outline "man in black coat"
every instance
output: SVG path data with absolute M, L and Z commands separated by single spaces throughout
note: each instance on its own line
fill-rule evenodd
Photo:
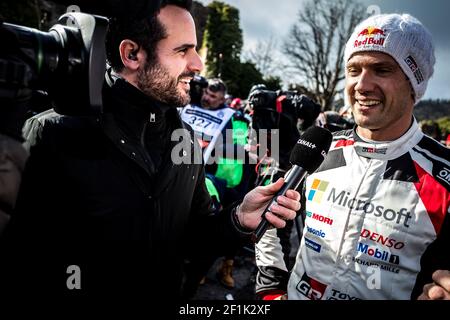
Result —
M 206 255 L 221 255 L 225 245 L 249 239 L 249 233 L 261 222 L 261 215 L 268 202 L 282 185 L 283 181 L 251 191 L 239 207 L 225 210 L 220 215 L 211 215 L 211 200 L 205 187 L 203 164 L 199 161 L 186 161 L 186 154 L 195 154 L 197 146 L 190 129 L 180 120 L 176 109 L 189 103 L 189 80 L 204 67 L 195 49 L 197 44 L 193 19 L 189 12 L 190 1 L 167 1 L 156 14 L 149 15 L 142 19 L 112 18 L 106 45 L 107 55 L 111 68 L 107 73 L 103 92 L 104 112 L 99 116 L 70 117 L 47 111 L 30 119 L 25 127 L 25 136 L 31 146 L 30 157 L 25 170 L 15 212 L 1 242 L 6 252 L 6 277 L 0 287 L 20 291 L 45 291 L 54 294 L 96 294 L 141 295 L 151 297 L 180 297 L 183 261 L 188 248 L 198 248 Z M 266 217 L 274 227 L 283 227 L 287 219 L 293 219 L 299 207 L 299 194 L 292 190 L 280 197 Z M 187 147 L 179 152 L 180 136 Z

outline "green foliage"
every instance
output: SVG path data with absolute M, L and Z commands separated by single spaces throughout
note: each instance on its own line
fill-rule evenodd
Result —
M 264 83 L 269 89 L 278 90 L 281 86 L 281 80 L 276 77 L 270 77 L 264 79 L 262 73 L 258 70 L 253 62 L 241 62 L 241 53 L 243 45 L 243 40 L 242 31 L 239 26 L 239 10 L 229 5 L 219 1 L 214 1 L 207 6 L 209 11 L 204 34 L 202 48 L 206 50 L 206 76 L 209 78 L 216 77 L 220 77 L 227 85 L 229 93 L 236 97 L 246 98 L 251 87 L 256 84 Z
M 436 121 L 442 133 L 446 134 L 444 135 L 450 134 L 450 116 L 446 116 L 438 119 Z
M 423 120 L 436 120 L 440 118 L 447 117 L 450 113 L 450 100 L 442 100 L 436 99 L 438 100 L 422 100 L 415 106 L 413 111 L 417 121 L 421 122 Z
M 414 110 L 414 114 L 418 122 L 421 124 L 422 130 L 425 133 L 431 136 L 435 134 L 440 136 L 440 139 L 444 139 L 450 132 L 450 101 L 437 99 L 438 100 L 422 100 L 415 106 Z
M 250 90 L 253 85 L 263 83 L 263 78 L 261 74 L 253 63 L 249 62 L 244 63 L 240 64 L 239 73 L 238 77 L 232 81 L 227 82 L 227 85 L 231 94 L 236 97 L 246 98 Z
M 280 89 L 282 85 L 282 81 L 280 77 L 276 76 L 270 76 L 266 78 L 265 77 L 263 83 L 265 84 L 268 90 L 272 90 L 275 91 Z
M 240 57 L 243 43 L 242 32 L 239 26 L 239 12 L 236 8 L 218 1 L 215 1 L 208 5 L 209 11 L 203 42 L 203 47 L 207 47 L 206 65 L 207 63 L 207 77 L 216 77 L 220 76 L 223 80 L 236 79 L 239 73 Z
M 229 91 L 233 96 L 246 97 L 252 84 L 256 82 L 261 83 L 262 76 L 252 63 L 241 63 L 240 58 L 243 42 L 242 31 L 239 26 L 239 10 L 227 4 L 217 1 L 215 1 L 208 5 L 209 13 L 206 25 L 203 41 L 203 47 L 207 49 L 206 61 L 207 77 L 219 77 L 223 79 L 227 85 Z

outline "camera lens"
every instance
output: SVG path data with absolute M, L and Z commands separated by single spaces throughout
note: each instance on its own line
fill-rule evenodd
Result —
M 52 98 L 53 106 L 58 113 L 71 115 L 101 112 L 102 101 L 101 94 L 103 80 L 106 67 L 106 58 L 104 46 L 108 22 L 107 18 L 80 13 L 68 13 L 59 18 L 58 24 L 52 27 L 49 32 L 44 32 L 31 28 L 6 23 L 2 24 L 2 39 L 4 33 L 12 47 L 1 51 L 1 58 L 2 68 L 7 70 L 5 79 L 0 79 L 7 84 L 11 83 L 15 85 L 13 89 L 18 90 L 22 88 L 47 91 Z

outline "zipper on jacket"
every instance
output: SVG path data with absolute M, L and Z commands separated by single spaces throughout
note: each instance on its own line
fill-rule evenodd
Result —
M 145 142 L 145 134 L 147 130 L 148 123 L 146 122 L 145 121 L 143 129 L 141 133 L 140 140 L 140 144 L 142 148 L 142 155 L 144 159 L 144 161 L 147 165 L 151 173 L 155 174 L 157 173 L 157 169 L 146 149 Z
M 341 236 L 339 248 L 337 252 L 335 266 L 338 267 L 342 260 L 343 260 L 341 255 L 342 249 L 344 242 L 345 233 L 347 232 L 348 228 L 349 221 L 351 217 L 353 209 L 354 208 L 350 209 L 349 210 L 347 216 L 345 225 Z M 360 180 L 360 181 L 355 194 L 354 195 L 355 199 L 359 193 L 359 192 L 367 174 L 372 164 L 372 158 L 368 163 L 363 176 Z

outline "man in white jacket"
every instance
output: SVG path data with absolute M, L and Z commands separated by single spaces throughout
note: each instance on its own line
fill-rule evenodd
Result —
M 284 264 L 278 239 L 275 232 L 269 230 L 257 245 L 256 252 L 258 269 L 257 292 L 262 298 L 353 300 L 360 299 L 450 299 L 450 272 L 450 258 L 448 253 L 450 226 L 450 151 L 421 132 L 413 115 L 414 106 L 424 94 L 435 63 L 434 51 L 431 35 L 419 21 L 407 14 L 384 14 L 370 17 L 358 25 L 347 43 L 345 51 L 346 95 L 356 122 L 355 129 L 335 133 L 330 153 L 317 171 L 306 179 L 303 200 L 305 228 L 294 268 L 290 274 Z

